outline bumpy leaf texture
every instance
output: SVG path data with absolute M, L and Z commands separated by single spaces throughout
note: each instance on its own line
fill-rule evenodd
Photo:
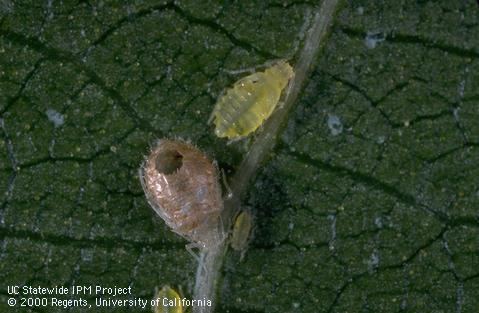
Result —
M 249 249 L 241 263 L 236 253 L 228 252 L 220 284 L 217 312 L 473 312 L 479 311 L 479 166 L 479 7 L 476 1 L 363 1 L 343 1 L 310 78 L 281 135 L 275 150 L 251 185 L 244 204 L 255 213 L 255 232 Z M 154 139 L 165 137 L 189 139 L 215 159 L 231 175 L 250 146 L 248 140 L 227 145 L 205 124 L 219 94 L 242 75 L 236 70 L 256 66 L 272 59 L 295 57 L 308 24 L 319 3 L 312 1 L 177 1 L 173 2 L 135 1 L 127 4 L 87 1 L 0 1 L 0 312 L 66 312 L 65 307 L 8 307 L 8 285 L 56 286 L 93 285 L 132 287 L 132 298 L 152 299 L 155 288 L 171 284 L 190 298 L 196 262 L 184 249 L 185 241 L 168 230 L 146 203 L 136 172 Z M 94 312 L 141 312 L 139 308 L 93 307 Z M 98 295 L 83 295 L 93 306 Z M 67 312 L 85 312 L 85 308 L 72 307 Z

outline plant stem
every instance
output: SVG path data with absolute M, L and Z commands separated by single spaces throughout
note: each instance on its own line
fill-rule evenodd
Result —
M 215 303 L 216 282 L 217 282 L 227 245 L 225 244 L 221 244 L 209 249 L 203 249 L 200 253 L 200 261 L 197 270 L 194 294 L 194 299 L 201 300 L 212 300 L 212 306 L 197 306 L 193 307 L 193 313 L 206 313 L 213 312 Z
M 267 158 L 277 142 L 278 136 L 298 98 L 300 92 L 303 88 L 329 28 L 334 17 L 339 0 L 324 0 L 315 15 L 311 26 L 307 33 L 304 44 L 295 67 L 295 75 L 285 92 L 284 105 L 276 111 L 265 124 L 262 131 L 257 136 L 249 151 L 243 160 L 231 181 L 232 196 L 224 201 L 224 209 L 222 215 L 222 224 L 220 232 L 227 235 L 231 227 L 234 217 L 240 209 L 241 200 L 245 194 L 250 183 L 256 174 L 260 166 Z M 216 300 L 216 285 L 225 254 L 227 250 L 227 240 L 222 239 L 217 245 L 201 250 L 200 261 L 198 265 L 194 298 L 201 300 L 205 298 L 211 300 L 213 304 L 211 307 L 194 307 L 193 313 L 213 313 Z

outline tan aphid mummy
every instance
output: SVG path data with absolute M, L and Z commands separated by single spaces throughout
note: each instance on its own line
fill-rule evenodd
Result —
M 219 137 L 226 137 L 230 139 L 237 139 L 247 136 L 261 126 L 266 119 L 272 114 L 280 99 L 283 90 L 294 75 L 293 69 L 285 59 L 277 62 L 263 72 L 258 72 L 245 77 L 236 82 L 231 89 L 228 89 L 218 100 L 210 118 L 215 123 L 215 134 Z
M 139 175 L 142 186 L 150 205 L 174 232 L 201 246 L 207 246 L 217 239 L 214 232 L 217 228 L 220 214 L 223 208 L 220 186 L 218 180 L 218 169 L 207 156 L 191 144 L 176 140 L 160 140 L 153 149 L 140 169 Z

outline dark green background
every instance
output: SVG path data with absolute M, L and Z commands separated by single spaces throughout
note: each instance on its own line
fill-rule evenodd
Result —
M 254 238 L 242 263 L 237 254 L 229 253 L 224 266 L 217 312 L 479 312 L 479 6 L 474 0 L 442 1 L 363 1 L 343 1 L 305 89 L 274 151 L 251 185 L 245 204 L 256 214 Z M 157 137 L 189 139 L 214 158 L 231 175 L 248 149 L 248 139 L 231 145 L 215 137 L 206 122 L 218 95 L 242 75 L 230 72 L 262 64 L 272 59 L 296 56 L 305 20 L 314 13 L 319 3 L 304 1 L 240 1 L 236 2 L 196 1 L 165 2 L 133 1 L 127 4 L 87 1 L 0 1 L 0 312 L 21 312 L 7 306 L 7 285 L 131 285 L 135 296 L 151 299 L 155 288 L 169 283 L 190 298 L 196 263 L 184 249 L 185 241 L 168 230 L 146 203 L 136 174 L 140 163 Z M 339 118 L 343 130 L 336 136 L 327 124 L 332 115 Z M 59 112 L 65 123 L 55 126 L 45 112 Z M 132 312 L 136 311 L 103 308 L 92 312 Z M 66 312 L 49 308 L 33 312 Z

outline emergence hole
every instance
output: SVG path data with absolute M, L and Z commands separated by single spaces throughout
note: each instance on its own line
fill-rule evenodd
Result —
M 171 151 L 166 151 L 162 152 L 157 156 L 155 165 L 158 172 L 162 174 L 168 175 L 174 173 L 182 167 L 182 161 L 183 157 L 178 151 L 174 150 L 169 150 Z

